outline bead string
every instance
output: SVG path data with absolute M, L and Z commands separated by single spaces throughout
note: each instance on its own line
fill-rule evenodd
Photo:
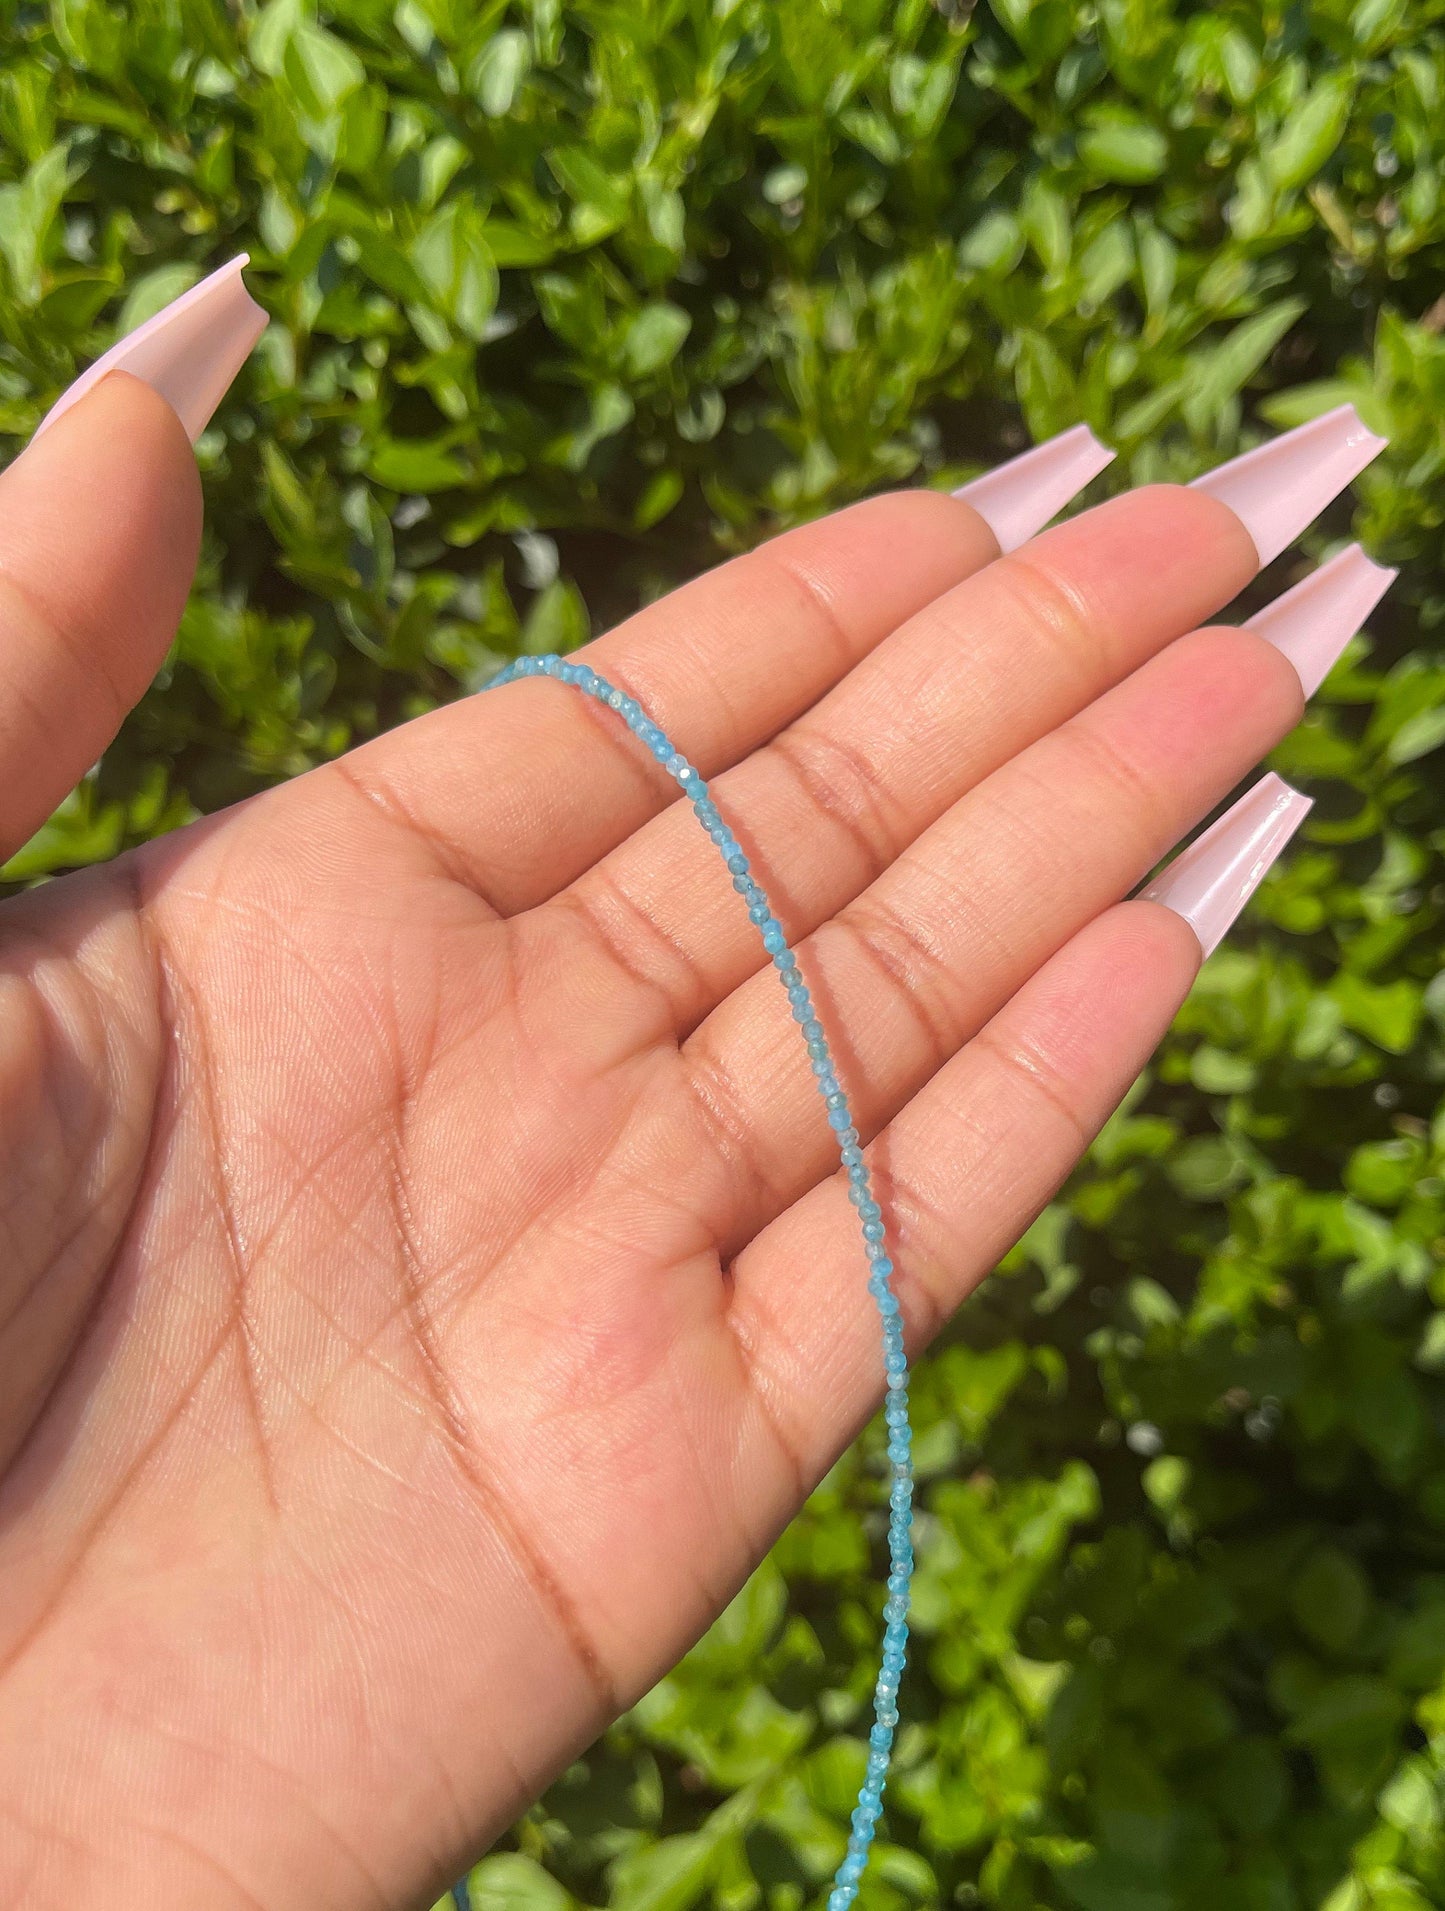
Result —
M 544 676 L 576 687 L 617 713 L 680 787 L 722 857 L 788 995 L 794 1020 L 799 1023 L 849 1184 L 848 1198 L 858 1211 L 869 1267 L 868 1287 L 880 1312 L 887 1386 L 885 1411 L 891 1472 L 888 1592 L 881 1668 L 874 1689 L 874 1713 L 865 1778 L 852 1817 L 852 1833 L 827 1901 L 828 1911 L 847 1911 L 856 1897 L 880 1815 L 898 1715 L 897 1698 L 906 1655 L 910 1587 L 914 1564 L 911 1530 L 914 1486 L 907 1384 L 908 1373 L 899 1303 L 890 1286 L 892 1272 L 881 1209 L 873 1194 L 859 1136 L 808 989 L 781 927 L 733 832 L 721 816 L 699 771 L 678 751 L 637 700 L 606 681 L 590 668 L 547 655 L 519 657 L 490 680 L 487 689 L 523 677 Z

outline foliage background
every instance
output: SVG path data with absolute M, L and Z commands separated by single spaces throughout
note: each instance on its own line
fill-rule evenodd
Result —
M 3 875 L 18 883 L 94 859 L 303 768 L 361 736 L 481 683 L 505 655 L 561 647 L 778 525 L 894 482 L 949 483 L 1083 416 L 1122 448 L 1108 486 L 1194 471 L 1349 394 L 1393 445 L 1360 484 L 1356 531 L 1404 576 L 1276 763 L 1317 797 L 1315 820 L 1229 951 L 1215 957 L 1141 1091 L 919 1377 L 922 1572 L 899 1771 L 865 1906 L 990 1905 L 1009 1911 L 1406 1911 L 1445 1902 L 1445 985 L 1436 974 L 1445 904 L 1445 587 L 1438 542 L 1445 511 L 1445 7 L 1440 0 L 564 0 L 0 1 L 0 427 L 15 449 L 79 365 L 237 248 L 275 323 L 201 446 L 209 520 L 202 574 L 172 660 L 98 771 Z M 876 1446 L 869 1439 L 841 1464 L 711 1636 L 475 1869 L 470 1898 L 494 1911 L 816 1906 L 844 1842 L 878 1626 Z M 1315 558 L 1348 528 L 1347 511 L 1308 540 Z M 1303 570 L 1298 553 L 1275 566 L 1261 599 Z

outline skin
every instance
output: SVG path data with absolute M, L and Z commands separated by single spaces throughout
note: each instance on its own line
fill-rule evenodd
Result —
M 422 1906 L 716 1615 L 880 1398 L 881 1356 L 855 1221 L 789 1008 L 711 842 L 619 722 L 574 690 L 534 679 L 449 706 L 237 808 L 0 908 L 0 1904 L 333 1911 Z M 1189 927 L 1160 905 L 1120 900 L 1300 716 L 1291 667 L 1248 630 L 1201 627 L 1255 572 L 1253 545 L 1224 505 L 1166 486 L 1113 500 L 1004 558 L 968 506 L 932 492 L 884 496 L 788 534 L 648 608 L 584 654 L 637 696 L 710 779 L 788 930 L 833 1040 L 890 1226 L 911 1352 L 917 1352 L 1054 1191 L 1149 1055 L 1194 978 L 1200 951 Z M 21 843 L 104 747 L 162 659 L 191 579 L 201 516 L 196 466 L 175 416 L 144 384 L 113 374 L 0 477 L 0 851 Z

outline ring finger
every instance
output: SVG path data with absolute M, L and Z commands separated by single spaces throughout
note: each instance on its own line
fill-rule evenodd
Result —
M 1251 631 L 1220 627 L 1184 637 L 1073 720 L 1019 755 L 956 804 L 851 905 L 796 947 L 796 959 L 831 1038 L 835 1064 L 861 1132 L 874 1134 L 1076 931 L 1139 883 L 1152 865 L 1297 721 L 1302 701 L 1299 679 L 1280 651 Z M 730 1164 L 718 1236 L 724 1251 L 737 1246 L 827 1172 L 837 1152 L 819 1112 L 816 1083 L 788 1002 L 771 968 L 753 976 L 702 1023 L 681 1051 L 705 1132 Z

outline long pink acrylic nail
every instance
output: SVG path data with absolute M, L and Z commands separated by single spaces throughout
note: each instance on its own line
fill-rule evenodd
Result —
M 223 265 L 119 341 L 66 389 L 38 426 L 32 442 L 111 371 L 123 370 L 149 383 L 174 409 L 193 444 L 198 438 L 268 322 L 266 313 L 248 294 L 241 275 L 249 255 L 242 254 Z
M 1078 424 L 958 488 L 953 495 L 966 501 L 988 524 L 1003 552 L 1013 551 L 1037 533 L 1115 458 L 1115 451 L 1100 441 L 1086 424 Z
M 1389 442 L 1368 430 L 1351 404 L 1342 405 L 1193 480 L 1193 486 L 1219 499 L 1235 512 L 1256 544 L 1261 568 L 1286 548 Z
M 1288 657 L 1298 673 L 1306 696 L 1313 695 L 1333 665 L 1398 574 L 1396 570 L 1372 562 L 1358 543 L 1352 544 L 1248 620 L 1246 627 L 1258 632 Z
M 1139 897 L 1161 903 L 1180 915 L 1193 929 L 1206 957 L 1216 948 L 1264 876 L 1300 826 L 1312 801 L 1270 771 L 1142 890 Z

